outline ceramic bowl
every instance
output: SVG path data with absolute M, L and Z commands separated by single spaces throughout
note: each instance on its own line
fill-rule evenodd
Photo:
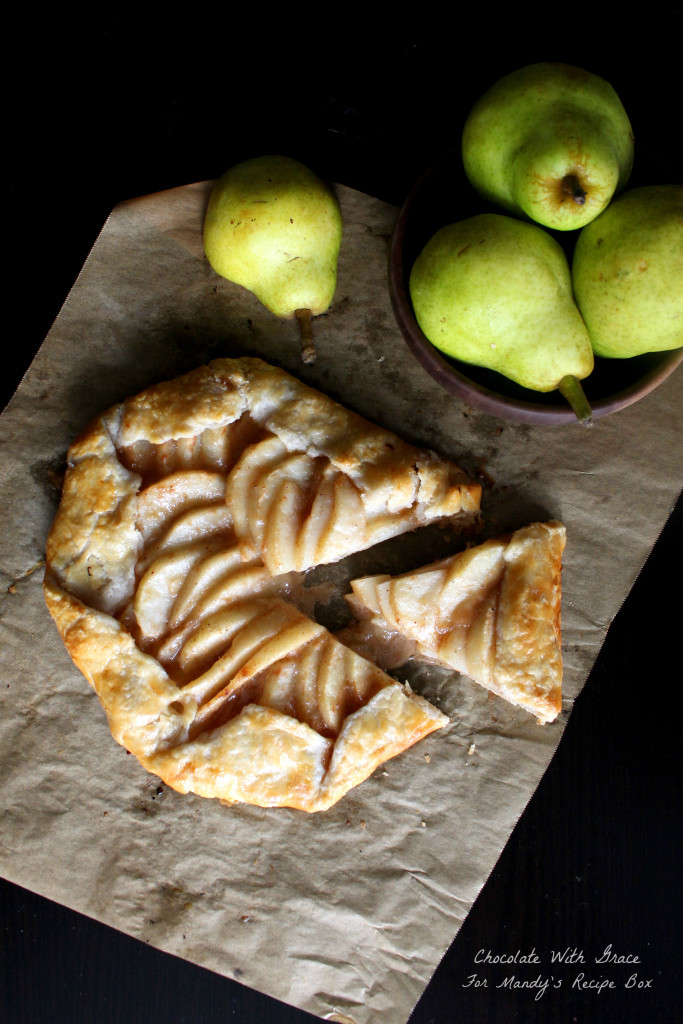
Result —
M 555 425 L 578 423 L 576 416 L 559 392 L 539 393 L 523 388 L 498 373 L 457 361 L 444 355 L 429 342 L 418 325 L 411 303 L 408 285 L 411 268 L 419 252 L 441 226 L 484 212 L 503 212 L 486 204 L 476 196 L 464 175 L 459 152 L 451 151 L 424 173 L 410 191 L 400 210 L 391 241 L 389 261 L 389 285 L 394 314 L 406 343 L 415 357 L 435 380 L 464 404 L 504 419 L 525 423 Z M 648 354 L 624 360 L 596 359 L 594 372 L 582 384 L 593 411 L 593 419 L 617 412 L 646 396 L 667 378 L 683 360 L 683 348 L 673 351 Z M 565 250 L 570 263 L 577 232 L 551 232 Z

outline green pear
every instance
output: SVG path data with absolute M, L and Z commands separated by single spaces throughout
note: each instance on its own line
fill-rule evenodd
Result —
M 578 383 L 592 372 L 594 361 L 589 336 L 572 296 L 570 269 L 561 245 L 540 226 L 500 214 L 486 213 L 443 227 L 430 239 L 411 268 L 409 289 L 416 318 L 425 336 L 438 349 L 455 359 L 494 370 L 533 391 L 548 392 L 559 388 L 571 402 L 580 420 L 589 421 L 590 413 Z M 579 407 L 571 397 L 572 389 L 578 393 Z
M 572 273 L 575 297 L 588 329 L 596 355 L 612 358 L 626 358 L 649 352 L 669 350 L 683 346 L 683 185 L 655 185 L 630 190 L 616 200 L 594 221 L 579 233 L 573 256 Z
M 629 179 L 633 161 L 633 134 L 627 114 L 614 88 L 600 77 L 569 65 L 558 63 L 537 63 L 522 68 L 498 80 L 476 103 L 465 121 L 462 138 L 462 155 L 465 172 L 474 188 L 486 199 L 516 216 L 525 216 L 545 226 L 560 230 L 578 229 L 596 217 Z
M 331 304 L 336 288 L 338 259 L 342 233 L 341 211 L 334 193 L 316 174 L 296 160 L 281 155 L 270 155 L 247 160 L 228 169 L 214 184 L 204 219 L 203 241 L 207 259 L 217 273 L 249 290 L 276 316 L 283 319 L 298 318 L 302 327 L 302 355 L 310 363 L 315 357 L 310 328 L 310 318 L 326 311 Z

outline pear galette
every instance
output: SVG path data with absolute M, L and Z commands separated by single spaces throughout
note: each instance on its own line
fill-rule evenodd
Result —
M 288 600 L 292 574 L 342 557 L 424 524 L 450 520 L 478 510 L 481 488 L 445 458 L 407 444 L 269 364 L 247 358 L 219 360 L 143 392 L 99 416 L 71 446 L 61 502 L 47 542 L 45 599 L 70 655 L 98 693 L 114 737 L 171 787 L 226 801 L 315 810 L 326 809 L 378 766 L 448 721 L 436 708 L 343 644 Z
M 430 659 L 464 674 L 510 702 L 535 713 L 541 723 L 553 720 L 561 709 L 562 658 L 561 651 L 561 567 L 567 532 L 561 522 L 551 521 L 531 525 L 401 576 L 380 575 L 353 580 L 347 600 L 359 621 L 369 621 L 379 635 L 396 632 L 413 643 L 411 655 Z

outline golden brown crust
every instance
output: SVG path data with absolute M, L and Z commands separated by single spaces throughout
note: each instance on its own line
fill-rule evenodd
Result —
M 505 552 L 505 564 L 496 624 L 496 677 L 502 697 L 516 702 L 537 714 L 540 721 L 552 721 L 561 710 L 562 659 L 561 648 L 561 576 L 563 551 L 566 543 L 566 530 L 561 523 L 553 521 L 546 523 L 536 523 L 513 534 Z
M 278 575 L 337 558 L 428 521 L 477 511 L 481 489 L 446 459 L 413 447 L 259 359 L 221 360 L 144 391 L 98 417 L 71 446 L 62 500 L 47 542 L 45 593 L 47 605 L 69 653 L 101 699 L 114 737 L 173 788 L 223 800 L 314 810 L 326 809 L 386 760 L 448 722 L 444 715 L 346 647 L 286 601 Z
M 109 725 L 115 740 L 141 759 L 171 742 L 177 742 L 187 734 L 191 716 L 189 710 L 178 704 L 180 692 L 156 661 L 137 647 L 131 636 L 115 618 L 87 606 L 60 588 L 49 573 L 45 576 L 44 591 L 47 605 L 73 661 L 92 685 L 106 712 Z
M 128 600 L 134 589 L 134 565 L 140 546 L 140 537 L 135 525 L 136 501 L 141 479 L 121 466 L 106 424 L 106 418 L 102 417 L 89 426 L 73 444 L 69 453 L 69 468 L 65 478 L 60 506 L 47 540 L 46 559 L 51 571 L 62 581 L 69 591 L 96 608 L 114 613 Z

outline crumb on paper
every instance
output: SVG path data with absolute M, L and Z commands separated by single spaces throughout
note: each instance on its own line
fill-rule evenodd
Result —
M 13 595 L 17 594 L 17 584 L 21 581 L 32 575 L 36 571 L 45 565 L 45 559 L 39 559 L 35 563 L 25 570 L 10 583 L 7 588 L 7 593 Z

